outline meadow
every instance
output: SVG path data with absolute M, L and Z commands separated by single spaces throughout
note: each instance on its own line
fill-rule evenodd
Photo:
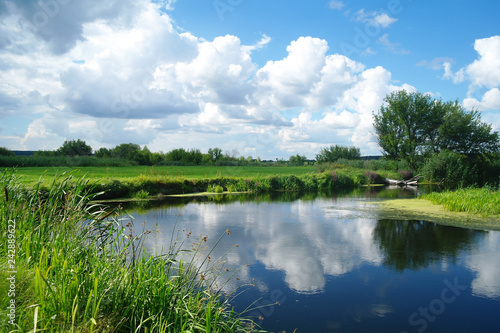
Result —
M 258 177 L 276 175 L 301 175 L 316 172 L 317 168 L 313 166 L 241 166 L 132 166 L 108 167 L 23 167 L 17 168 L 17 174 L 22 176 L 21 181 L 25 184 L 36 184 L 40 179 L 45 182 L 49 182 L 56 176 L 64 173 L 76 176 L 86 176 L 93 179 L 107 179 L 112 178 L 116 179 L 131 178 L 141 176 L 163 177 L 173 179 L 209 179 L 227 177 Z
M 144 199 L 148 197 L 206 192 L 242 192 L 269 193 L 273 191 L 332 191 L 351 188 L 361 185 L 379 183 L 383 182 L 384 177 L 400 177 L 396 172 L 382 169 L 375 172 L 342 164 L 328 164 L 319 166 L 139 166 L 117 167 L 55 167 L 49 168 L 39 167 L 19 168 L 15 171 L 20 177 L 22 184 L 29 188 L 38 186 L 42 189 L 48 188 L 55 177 L 63 175 L 71 175 L 75 177 L 80 177 L 84 176 L 90 178 L 89 189 L 95 193 L 102 193 L 96 198 L 102 200 L 132 198 Z

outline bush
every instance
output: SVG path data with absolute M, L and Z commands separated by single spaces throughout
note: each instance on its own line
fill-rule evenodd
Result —
M 475 185 L 482 185 L 492 177 L 485 174 L 485 170 L 489 170 L 490 161 L 481 156 L 468 156 L 445 150 L 426 161 L 422 169 L 422 173 L 426 180 L 435 183 L 441 183 L 447 186 L 454 187 L 465 187 Z

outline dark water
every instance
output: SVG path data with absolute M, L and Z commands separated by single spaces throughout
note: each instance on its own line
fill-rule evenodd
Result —
M 230 271 L 239 270 L 234 278 L 223 288 L 227 291 L 246 290 L 231 303 L 237 311 L 242 311 L 254 301 L 258 300 L 252 307 L 267 306 L 248 311 L 264 329 L 277 332 L 376 332 L 500 332 L 500 231 L 480 231 L 444 226 L 424 221 L 387 220 L 380 216 L 372 201 L 401 197 L 414 197 L 418 193 L 411 191 L 370 189 L 336 196 L 299 195 L 201 198 L 168 200 L 157 206 L 130 209 L 138 231 L 145 220 L 147 229 L 158 229 L 161 233 L 151 233 L 147 246 L 152 249 L 167 248 L 174 228 L 182 231 L 181 239 L 192 230 L 187 242 L 208 236 L 205 245 L 209 248 L 229 229 L 232 234 L 224 236 L 211 255 L 211 259 L 222 257 Z

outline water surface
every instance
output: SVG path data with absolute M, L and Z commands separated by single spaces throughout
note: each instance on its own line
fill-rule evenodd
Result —
M 207 236 L 206 248 L 211 248 L 221 235 L 225 235 L 210 256 L 213 261 L 222 256 L 229 271 L 239 271 L 224 288 L 227 292 L 252 283 L 231 303 L 237 311 L 243 311 L 256 300 L 252 307 L 269 306 L 247 312 L 266 330 L 279 332 L 371 332 L 497 332 L 500 322 L 500 231 L 479 231 L 439 225 L 421 220 L 386 220 L 380 215 L 372 201 L 388 198 L 416 197 L 419 192 L 399 189 L 387 190 L 374 188 L 347 194 L 330 196 L 288 194 L 284 196 L 255 196 L 173 199 L 148 208 L 130 208 L 138 232 L 142 228 L 141 223 L 146 221 L 146 228 L 160 231 L 151 234 L 147 243 L 148 248 L 158 250 L 168 248 L 173 230 L 178 230 L 184 238 L 191 231 L 188 242 Z

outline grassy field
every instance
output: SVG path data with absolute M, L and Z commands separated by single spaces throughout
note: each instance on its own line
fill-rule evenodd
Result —
M 17 175 L 22 176 L 21 181 L 25 184 L 33 184 L 39 181 L 40 177 L 45 182 L 50 182 L 56 175 L 60 175 L 64 173 L 70 173 L 76 177 L 85 176 L 92 179 L 121 178 L 131 178 L 139 176 L 160 176 L 175 179 L 175 178 L 190 179 L 209 179 L 227 177 L 258 177 L 276 175 L 295 175 L 297 176 L 316 172 L 317 168 L 312 166 L 305 167 L 281 166 L 266 167 L 264 166 L 244 166 L 230 167 L 208 166 L 131 166 L 127 167 L 39 167 L 17 168 Z
M 334 191 L 352 188 L 358 186 L 383 182 L 384 177 L 390 178 L 399 177 L 397 172 L 383 169 L 379 170 L 367 169 L 341 164 L 327 164 L 318 166 L 168 166 L 89 167 L 39 167 L 17 168 L 16 175 L 20 176 L 22 184 L 28 188 L 32 188 L 39 185 L 43 188 L 50 187 L 55 177 L 70 174 L 77 178 L 86 177 L 95 185 L 94 190 L 104 193 L 97 198 L 101 200 L 131 198 L 139 198 L 143 199 L 149 196 L 158 196 L 207 192 L 242 192 L 269 193 L 275 191 Z M 361 166 L 365 165 L 360 160 Z

